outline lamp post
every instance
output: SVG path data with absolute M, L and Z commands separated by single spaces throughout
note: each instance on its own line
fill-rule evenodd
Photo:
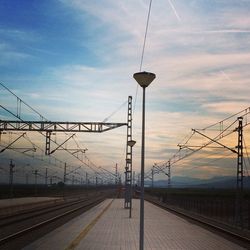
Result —
M 131 148 L 131 156 L 130 171 L 130 185 L 129 189 L 130 187 L 129 197 L 130 201 L 129 214 L 129 218 L 133 217 L 132 216 L 132 149 L 135 144 L 136 144 L 136 141 L 132 140 L 131 140 L 127 142 L 128 146 L 132 147 Z
M 15 165 L 12 160 L 10 160 L 10 164 L 9 175 L 9 182 L 10 198 L 13 198 L 13 178 Z
M 138 249 L 143 250 L 144 248 L 144 169 L 145 149 L 145 90 L 155 78 L 156 77 L 154 73 L 146 72 L 138 72 L 133 75 L 134 78 L 143 89 L 143 96 L 142 105 L 143 103 L 142 110 L 142 134 L 141 155 L 141 187 L 140 208 L 140 240 L 139 244 L 140 248 Z

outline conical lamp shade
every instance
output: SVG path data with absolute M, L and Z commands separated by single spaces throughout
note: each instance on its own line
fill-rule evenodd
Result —
M 134 74 L 133 76 L 134 78 L 138 83 L 141 87 L 148 87 L 153 80 L 155 79 L 156 75 L 153 73 L 147 72 L 143 71 L 145 72 L 139 72 Z

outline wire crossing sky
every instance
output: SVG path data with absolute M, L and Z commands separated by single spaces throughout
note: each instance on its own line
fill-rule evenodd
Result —
M 0 0 L 0 81 L 23 100 L 49 120 L 54 121 L 102 121 L 111 115 L 110 122 L 126 122 L 126 105 L 121 105 L 127 100 L 128 96 L 136 93 L 136 83 L 132 76 L 138 69 L 150 1 L 142 0 L 138 1 L 96 0 L 91 1 L 71 0 L 17 1 Z M 206 127 L 249 106 L 250 78 L 250 28 L 250 1 L 244 0 L 160 0 L 152 2 L 149 29 L 147 35 L 146 53 L 143 58 L 143 70 L 155 73 L 157 78 L 147 90 L 146 143 L 146 168 L 152 167 L 153 163 L 166 160 L 175 152 L 177 143 L 181 141 L 192 128 Z M 121 128 L 104 136 L 86 135 L 79 137 L 82 144 L 88 148 L 89 159 L 95 159 L 97 165 L 112 170 L 117 162 L 122 170 L 125 165 L 124 155 L 125 129 Z M 141 93 L 139 90 L 136 107 L 133 117 L 133 135 L 137 143 L 134 149 L 135 170 L 139 170 L 140 146 Z M 14 108 L 13 101 L 0 89 L 0 104 L 9 108 Z M 224 172 L 220 170 L 209 173 L 205 168 L 196 175 L 203 178 Z M 196 170 L 182 171 L 181 166 L 177 175 L 193 176 Z M 6 114 L 1 109 L 0 118 L 6 118 Z

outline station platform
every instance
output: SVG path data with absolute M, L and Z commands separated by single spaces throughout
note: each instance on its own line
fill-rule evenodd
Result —
M 26 197 L 24 198 L 20 198 L 4 199 L 0 199 L 0 217 L 9 215 L 25 211 L 30 209 L 39 207 L 50 204 L 55 204 L 63 200 L 61 199 L 63 198 L 51 197 Z
M 82 250 L 130 250 L 139 249 L 139 200 L 133 200 L 132 218 L 129 218 L 129 210 L 123 208 L 124 204 L 124 199 L 108 199 L 85 213 L 77 217 L 24 248 L 26 250 L 64 249 L 67 250 L 77 249 Z M 145 201 L 144 241 L 144 250 L 168 249 L 175 250 L 213 250 L 217 249 L 224 250 L 237 250 L 246 249 L 230 241 L 187 220 L 179 217 L 148 202 Z

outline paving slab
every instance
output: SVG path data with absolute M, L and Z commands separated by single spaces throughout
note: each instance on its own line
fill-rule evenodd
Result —
M 129 210 L 123 208 L 124 199 L 107 199 L 102 203 L 50 233 L 44 237 L 26 247 L 25 250 L 38 249 L 62 249 L 69 250 L 74 249 L 83 250 L 130 250 L 139 249 L 139 200 L 133 200 L 132 218 L 129 218 Z M 168 249 L 175 250 L 214 250 L 218 249 L 223 250 L 237 250 L 246 249 L 234 243 L 183 218 L 177 216 L 150 203 L 145 202 L 145 227 L 144 250 L 164 250 Z

